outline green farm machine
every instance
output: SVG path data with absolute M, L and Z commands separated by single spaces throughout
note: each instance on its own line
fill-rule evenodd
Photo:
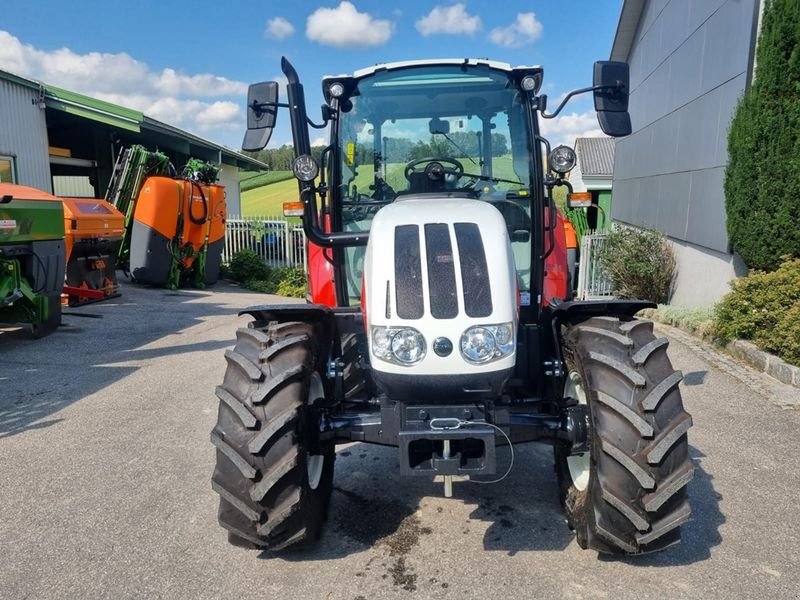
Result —
M 63 206 L 60 199 L 36 189 L 18 185 L 0 184 L 0 322 L 9 324 L 24 323 L 31 325 L 35 337 L 41 337 L 50 333 L 59 326 L 61 318 L 61 296 L 65 275 L 65 235 Z

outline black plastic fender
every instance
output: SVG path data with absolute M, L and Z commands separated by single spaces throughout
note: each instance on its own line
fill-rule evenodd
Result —
M 335 315 L 331 307 L 325 305 L 302 303 L 292 303 L 290 304 L 281 304 L 259 305 L 248 307 L 239 312 L 240 316 L 248 314 L 258 321 L 279 323 L 297 321 L 315 324 L 320 338 L 317 342 L 321 348 L 330 349 L 330 357 L 336 357 L 340 355 L 340 340 Z
M 648 308 L 656 308 L 657 304 L 651 301 L 637 300 L 610 300 L 593 300 L 561 302 L 552 307 L 552 320 L 564 323 L 571 323 L 587 319 L 592 317 L 603 316 L 624 317 L 631 318 L 640 310 Z

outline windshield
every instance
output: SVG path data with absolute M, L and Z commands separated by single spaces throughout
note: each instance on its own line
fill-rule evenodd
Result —
M 520 207 L 527 215 L 528 232 L 530 222 L 531 156 L 523 96 L 507 73 L 484 66 L 433 65 L 384 72 L 362 79 L 342 104 L 338 126 L 339 163 L 341 178 L 337 186 L 342 209 L 343 228 L 347 231 L 368 230 L 375 213 L 384 205 L 411 194 L 439 195 L 457 193 L 494 203 L 515 230 L 510 232 L 519 275 L 520 289 L 524 291 L 530 288 L 530 237 L 519 233 Z M 355 299 L 360 293 L 360 259 L 364 249 L 348 248 L 348 294 Z

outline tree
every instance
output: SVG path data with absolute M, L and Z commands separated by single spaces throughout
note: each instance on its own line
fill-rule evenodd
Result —
M 767 0 L 764 10 L 761 33 L 758 41 L 756 72 L 753 83 L 740 100 L 730 127 L 728 137 L 729 160 L 725 177 L 725 188 L 728 234 L 734 250 L 739 253 L 749 267 L 770 270 L 777 268 L 783 255 L 800 256 L 800 131 L 800 4 L 795 0 Z

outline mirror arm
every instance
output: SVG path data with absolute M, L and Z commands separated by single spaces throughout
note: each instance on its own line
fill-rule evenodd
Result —
M 288 108 L 291 106 L 287 103 L 274 102 L 260 103 L 254 102 L 249 106 L 258 113 L 263 112 L 266 108 L 273 107 L 284 108 Z
M 568 93 L 556 109 L 550 113 L 546 113 L 545 111 L 541 111 L 541 115 L 543 118 L 550 119 L 556 117 L 571 99 L 574 96 L 589 92 L 593 92 L 603 90 L 608 90 L 619 91 L 621 85 L 619 83 L 613 86 L 595 86 L 577 89 Z
M 323 129 L 328 126 L 329 120 L 325 120 L 320 124 L 316 124 L 309 118 L 307 118 L 307 122 L 310 127 L 317 129 Z

